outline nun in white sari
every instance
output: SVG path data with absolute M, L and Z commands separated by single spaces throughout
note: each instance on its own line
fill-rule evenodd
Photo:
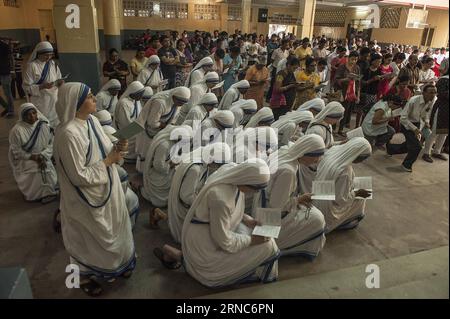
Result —
M 135 226 L 139 212 L 139 201 L 138 197 L 134 192 L 129 186 L 128 174 L 125 169 L 118 165 L 116 167 L 119 175 L 126 198 L 126 202 L 132 226 L 133 229 Z M 104 110 L 94 113 L 95 117 L 96 117 L 101 125 L 104 132 L 108 137 L 113 144 L 117 143 L 118 139 L 113 135 L 116 131 L 112 126 L 112 119 L 110 114 L 107 110 Z
M 136 80 L 141 83 L 146 87 L 150 87 L 154 93 L 159 92 L 163 90 L 162 85 L 163 79 L 164 81 L 163 75 L 160 69 L 160 60 L 157 55 L 153 55 L 149 57 L 149 58 L 146 64 L 139 74 Z
M 233 126 L 234 128 L 243 127 L 247 124 L 250 119 L 257 111 L 257 104 L 255 100 L 253 99 L 241 99 L 231 105 L 230 111 L 234 113 L 235 119 Z
M 361 162 L 370 157 L 372 151 L 370 143 L 364 138 L 360 137 L 350 139 L 346 144 L 335 146 L 328 150 L 319 165 L 317 170 L 316 181 L 335 181 L 335 185 L 336 201 L 321 201 L 317 200 L 313 201 L 314 205 L 324 214 L 326 222 L 326 233 L 330 232 L 336 229 L 350 229 L 356 227 L 365 215 L 365 198 L 370 197 L 370 192 L 366 190 L 354 190 L 354 179 L 355 175 L 352 164 Z
M 181 159 L 181 163 L 175 168 L 175 172 L 169 194 L 168 207 L 168 223 L 172 236 L 177 243 L 181 242 L 181 238 L 182 228 L 186 214 L 198 194 L 210 175 L 214 173 L 220 166 L 230 162 L 231 158 L 231 151 L 228 145 L 223 143 L 217 143 L 198 148 L 193 152 L 187 154 Z
M 144 86 L 138 81 L 133 81 L 128 87 L 122 96 L 117 104 L 115 111 L 114 120 L 114 125 L 117 130 L 120 130 L 125 128 L 133 122 L 137 120 L 142 109 L 140 100 L 145 90 Z M 132 163 L 136 162 L 137 157 L 136 148 L 136 137 L 132 137 L 128 142 L 129 147 L 128 152 L 125 157 L 125 161 L 128 163 Z
M 335 145 L 333 134 L 333 125 L 339 123 L 340 119 L 344 116 L 345 108 L 338 102 L 330 102 L 311 122 L 305 134 L 314 134 L 318 135 L 322 137 L 325 143 L 326 148 L 329 148 Z
M 144 92 L 141 99 L 141 105 L 144 105 L 153 97 L 154 93 L 151 87 L 145 87 Z
M 214 62 L 211 57 L 208 56 L 200 60 L 197 64 L 192 70 L 186 80 L 185 86 L 189 88 L 190 88 L 198 83 L 202 82 L 204 77 L 212 68 L 214 64 Z
M 122 152 L 128 148 L 124 140 L 114 146 L 106 135 L 97 119 L 90 114 L 95 113 L 95 100 L 88 87 L 81 83 L 69 83 L 62 86 L 59 90 L 56 109 L 61 122 L 56 131 L 54 146 L 54 153 L 61 192 L 60 206 L 62 230 L 65 248 L 70 256 L 70 263 L 78 265 L 82 276 L 81 288 L 90 295 L 99 295 L 102 290 L 100 285 L 93 277 L 110 279 L 120 276 L 129 277 L 135 266 L 134 242 L 125 198 L 116 165 L 122 158 Z
M 324 217 L 320 211 L 315 207 L 311 205 L 311 194 L 307 195 L 299 196 L 298 183 L 299 166 L 306 165 L 318 162 L 325 151 L 325 146 L 323 141 L 318 135 L 308 135 L 299 138 L 296 142 L 281 148 L 277 153 L 273 153 L 270 159 L 271 177 L 268 187 L 256 195 L 254 199 L 254 206 L 253 215 L 258 207 L 278 209 L 282 217 L 280 234 L 276 241 L 278 246 L 281 250 L 282 256 L 291 255 L 302 255 L 315 258 L 319 253 L 325 243 L 325 222 Z
M 219 83 L 219 75 L 215 72 L 209 72 L 204 76 L 203 80 L 198 83 L 194 85 L 190 88 L 190 93 L 191 91 L 189 102 L 184 104 L 180 109 L 175 122 L 175 125 L 181 125 L 186 119 L 186 117 L 190 110 L 199 103 L 200 99 L 207 93 L 211 92 L 211 89 Z
M 19 120 L 9 133 L 9 149 L 8 156 L 15 180 L 26 201 L 40 201 L 44 204 L 56 199 L 57 191 L 57 179 L 56 172 L 51 160 L 53 153 L 53 133 L 46 118 L 41 114 L 33 104 L 29 103 L 24 103 L 20 109 Z
M 315 116 L 322 111 L 325 107 L 325 103 L 323 99 L 319 98 L 314 98 L 300 105 L 296 111 L 300 112 L 305 111 L 309 111 Z
M 246 194 L 255 192 L 267 185 L 270 177 L 269 169 L 266 163 L 261 160 L 255 160 L 251 162 L 238 164 L 228 164 L 223 166 L 210 177 L 190 208 L 183 224 L 182 237 L 182 253 L 166 244 L 163 249 L 155 248 L 154 253 L 161 261 L 163 265 L 171 269 L 177 268 L 181 259 L 187 272 L 195 279 L 205 286 L 214 288 L 250 282 L 259 282 L 268 283 L 276 280 L 278 276 L 278 267 L 279 249 L 273 239 L 252 235 L 252 228 L 257 225 L 255 220 L 244 213 L 244 203 Z
M 175 155 L 179 155 L 177 151 L 183 151 L 186 146 L 189 152 L 191 148 L 192 128 L 188 126 L 177 126 L 169 125 L 157 134 L 153 140 L 150 147 L 147 151 L 143 174 L 143 186 L 141 190 L 141 194 L 146 200 L 150 202 L 150 226 L 157 229 L 159 220 L 163 220 L 167 218 L 166 214 L 160 209 L 167 208 L 169 193 L 175 171 L 175 163 L 171 160 Z
M 26 68 L 23 80 L 23 87 L 29 99 L 28 99 L 48 120 L 51 127 L 54 128 L 58 125 L 59 121 L 55 109 L 55 105 L 57 100 L 58 88 L 63 82 L 61 79 L 62 77 L 59 67 L 52 58 L 54 51 L 51 43 L 44 41 L 37 45 L 32 53 Z
M 303 135 L 303 132 L 306 130 L 310 123 L 314 118 L 313 114 L 309 111 L 292 111 L 294 112 L 289 112 L 282 116 L 275 122 L 270 126 L 278 131 L 278 140 L 280 147 L 283 146 L 288 145 L 289 142 Z
M 200 130 L 196 130 L 196 134 L 201 133 L 201 141 L 202 147 L 210 143 L 224 142 L 226 138 L 225 131 L 227 129 L 232 129 L 234 121 L 234 116 L 232 112 L 227 110 L 223 110 L 221 111 L 217 111 L 210 117 L 206 119 L 201 123 Z
M 217 109 L 218 103 L 217 96 L 213 93 L 205 93 L 198 102 L 198 104 L 193 107 L 188 113 L 184 122 L 184 125 L 188 125 L 194 128 L 195 125 L 201 125 L 202 122 L 208 118 L 209 118 L 213 110 Z
M 146 129 L 143 132 L 136 136 L 136 151 L 137 155 L 136 168 L 139 173 L 143 173 L 143 165 L 145 161 L 145 156 L 156 134 L 166 127 L 167 125 L 172 124 L 176 116 L 178 108 L 187 102 L 190 97 L 190 90 L 185 87 L 178 87 L 174 89 L 157 93 L 145 104 L 137 120 L 138 123 Z
M 248 128 L 252 128 L 262 126 L 269 126 L 273 124 L 274 122 L 274 115 L 272 109 L 268 107 L 263 107 L 257 111 L 257 113 L 252 116 L 249 121 L 245 127 L 246 129 Z
M 240 99 L 244 97 L 244 94 L 249 90 L 250 86 L 249 82 L 246 80 L 242 80 L 234 84 L 226 91 L 219 104 L 219 110 L 228 110 L 231 108 L 232 104 L 236 102 Z
M 96 103 L 97 111 L 105 110 L 109 112 L 112 116 L 114 115 L 116 106 L 118 102 L 118 95 L 121 89 L 121 83 L 116 79 L 111 79 L 103 86 L 96 96 Z

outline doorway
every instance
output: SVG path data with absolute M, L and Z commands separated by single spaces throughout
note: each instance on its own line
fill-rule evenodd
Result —
M 50 38 L 50 42 L 55 44 L 56 40 L 56 36 L 53 21 L 53 17 L 52 10 L 38 10 L 39 12 L 40 32 L 41 40 L 45 42 L 47 34 Z

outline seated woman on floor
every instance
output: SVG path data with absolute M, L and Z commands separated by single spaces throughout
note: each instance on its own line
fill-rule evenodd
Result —
M 9 143 L 10 143 L 8 155 L 10 164 L 13 170 L 13 175 L 20 190 L 24 196 L 26 201 L 40 201 L 44 204 L 55 200 L 58 193 L 57 188 L 57 177 L 56 172 L 51 160 L 53 153 L 53 133 L 48 121 L 37 109 L 32 103 L 26 103 L 21 106 L 21 110 L 19 116 L 19 120 L 9 133 Z
M 276 153 L 272 154 L 269 159 L 271 170 L 271 177 L 268 187 L 260 192 L 254 199 L 253 215 L 260 208 L 278 208 L 282 218 L 281 223 L 281 230 L 276 242 L 283 256 L 302 255 L 313 258 L 317 256 L 325 243 L 325 237 L 324 233 L 325 225 L 324 217 L 320 211 L 311 204 L 311 194 L 306 194 L 299 196 L 299 172 L 300 166 L 307 166 L 318 162 L 325 151 L 325 144 L 320 136 L 313 134 L 300 137 L 296 142 L 282 148 Z
M 252 235 L 252 229 L 258 223 L 252 218 L 244 213 L 245 194 L 254 193 L 267 186 L 270 178 L 269 168 L 264 161 L 256 159 L 250 162 L 224 165 L 211 176 L 193 203 L 185 219 L 182 232 L 182 251 L 166 245 L 162 248 L 155 248 L 154 253 L 160 260 L 164 266 L 170 269 L 176 269 L 180 267 L 182 262 L 187 272 L 202 284 L 208 287 L 218 287 L 249 282 L 272 282 L 278 278 L 278 259 L 280 253 L 275 241 L 270 238 Z
M 359 137 L 351 138 L 346 144 L 334 146 L 326 152 L 317 169 L 316 181 L 335 181 L 335 191 L 336 197 L 334 201 L 313 200 L 313 203 L 324 215 L 326 222 L 326 234 L 336 229 L 351 229 L 357 227 L 359 223 L 365 216 L 365 198 L 369 198 L 372 192 L 362 189 L 354 191 L 354 181 L 355 175 L 352 164 L 360 163 L 371 156 L 372 150 L 370 144 L 365 138 Z

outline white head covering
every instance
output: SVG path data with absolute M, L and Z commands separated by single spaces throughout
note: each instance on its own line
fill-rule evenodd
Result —
M 110 80 L 104 84 L 100 90 L 101 91 L 107 91 L 111 89 L 115 89 L 119 91 L 121 88 L 121 83 L 116 79 L 112 79 Z
M 59 87 L 58 92 L 58 99 L 56 105 L 56 112 L 60 121 L 59 128 L 63 126 L 75 118 L 76 112 L 83 103 L 90 92 L 90 88 L 86 85 L 82 83 L 74 82 L 66 83 Z
M 296 169 L 298 166 L 298 159 L 304 156 L 322 156 L 325 151 L 325 144 L 322 138 L 318 135 L 314 134 L 311 134 L 300 137 L 296 142 L 289 145 L 281 148 L 276 152 L 270 155 L 269 159 L 269 163 L 270 169 L 272 174 L 276 172 L 278 168 L 283 165 L 290 164 L 292 169 Z
M 299 106 L 300 107 L 296 110 L 299 111 L 308 111 L 312 109 L 317 112 L 321 112 L 324 107 L 325 107 L 325 103 L 323 99 L 319 98 L 315 98 L 313 99 L 308 101 Z
M 153 89 L 151 87 L 147 86 L 146 88 L 145 86 L 144 92 L 142 98 L 142 99 L 149 100 L 153 95 Z
M 190 223 L 195 213 L 197 219 L 204 221 L 209 221 L 209 211 L 196 211 L 198 206 L 204 199 L 209 190 L 213 187 L 218 185 L 253 186 L 264 188 L 268 184 L 270 177 L 270 172 L 266 163 L 260 159 L 254 159 L 237 165 L 233 163 L 225 165 L 220 168 L 213 174 L 209 177 L 206 183 L 194 201 L 186 216 L 183 228 L 184 228 L 186 224 Z M 184 237 L 186 232 L 182 232 L 183 241 L 184 243 Z
M 240 99 L 232 104 L 231 106 L 231 110 L 236 109 L 240 109 L 248 111 L 254 111 L 255 114 L 257 110 L 257 102 L 253 99 Z
M 137 94 L 141 92 L 144 92 L 145 88 L 143 84 L 141 82 L 137 81 L 133 81 L 127 88 L 126 90 L 121 97 L 120 100 L 127 98 L 130 98 L 130 95 L 135 94 Z
M 159 59 L 158 55 L 153 55 L 149 57 L 145 65 L 146 68 L 147 66 L 147 68 L 152 64 L 160 64 L 160 57 Z
M 189 88 L 185 87 L 179 87 L 172 89 L 170 95 L 171 99 L 174 97 L 179 98 L 177 99 L 185 100 L 186 102 L 190 99 L 191 93 Z
M 217 143 L 209 144 L 202 148 L 202 158 L 204 163 L 209 164 L 213 163 L 220 164 L 225 164 L 231 162 L 231 149 L 227 143 Z
M 250 83 L 246 80 L 242 80 L 240 81 L 239 81 L 231 86 L 230 88 L 241 89 L 249 89 L 250 87 Z
M 104 125 L 106 126 L 102 126 L 102 128 L 105 133 L 108 137 L 113 144 L 119 140 L 112 134 L 116 133 L 116 129 L 109 125 Z
M 345 108 L 338 102 L 334 101 L 329 103 L 328 103 L 322 111 L 311 121 L 310 126 L 314 123 L 318 123 L 322 122 L 325 118 L 329 117 L 338 118 L 343 116 L 345 111 Z
M 270 126 L 279 130 L 283 129 L 283 127 L 289 123 L 295 123 L 296 126 L 300 124 L 301 123 L 306 123 L 304 122 L 310 123 L 314 118 L 313 114 L 309 111 L 291 111 L 282 116 L 275 122 Z
M 263 107 L 254 115 L 252 117 L 249 121 L 245 128 L 257 127 L 260 123 L 266 122 L 272 124 L 274 120 L 274 117 L 272 109 L 268 107 Z
M 47 118 L 36 108 L 34 104 L 30 103 L 25 103 L 20 106 L 20 109 L 19 118 L 18 122 L 22 122 L 28 124 L 29 126 L 29 124 L 25 122 L 24 116 L 26 112 L 32 109 L 34 109 L 37 113 L 39 121 L 40 120 L 48 122 Z
M 53 53 L 54 51 L 53 47 L 51 43 L 47 41 L 43 41 L 39 43 L 38 43 L 34 49 L 30 57 L 29 62 L 29 63 L 37 59 L 38 55 L 40 54 L 49 53 Z
M 261 154 L 265 157 L 269 148 L 273 151 L 277 150 L 278 146 L 278 137 L 275 130 L 270 127 L 257 127 L 253 128 L 245 129 L 241 134 L 237 135 L 234 149 L 235 161 L 239 163 L 248 159 L 258 157 L 257 154 Z M 258 145 L 258 151 L 256 148 Z
M 112 124 L 112 118 L 110 112 L 109 112 L 106 110 L 102 110 L 95 113 L 94 112 L 94 116 L 96 116 L 102 126 L 111 126 Z
M 219 110 L 221 111 L 217 111 L 212 117 L 212 119 L 216 121 L 222 126 L 226 128 L 230 128 L 233 127 L 234 119 L 234 115 L 231 111 L 227 110 Z
M 192 70 L 189 75 L 186 81 L 186 86 L 190 87 L 192 85 L 197 83 L 191 83 L 191 77 L 193 73 L 194 72 L 199 69 L 205 66 L 213 66 L 214 64 L 214 62 L 211 57 L 208 56 L 200 60 L 197 64 Z
M 213 71 L 214 72 L 209 72 L 205 75 L 204 80 L 205 83 L 212 82 L 219 82 L 220 79 L 218 73 Z
M 200 99 L 198 103 L 198 105 L 208 104 L 209 105 L 216 105 L 218 104 L 218 100 L 216 95 L 213 93 L 205 93 Z
M 318 166 L 315 181 L 335 180 L 340 175 L 345 168 L 352 164 L 355 159 L 362 155 L 367 156 L 371 156 L 372 150 L 370 143 L 363 137 L 356 137 L 341 145 L 334 146 L 327 151 Z

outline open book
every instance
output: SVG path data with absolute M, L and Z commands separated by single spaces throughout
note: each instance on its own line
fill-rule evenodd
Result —
M 364 135 L 362 127 L 359 127 L 355 129 L 347 132 L 346 133 L 347 138 L 350 139 L 357 137 L 364 137 Z
M 210 90 L 212 91 L 218 89 L 222 87 L 223 87 L 225 81 L 223 81 L 219 83 Z
M 274 238 L 278 238 L 281 228 L 281 213 L 279 209 L 263 208 L 256 208 L 256 219 L 262 226 L 256 226 L 251 234 L 260 236 Z
M 334 201 L 335 199 L 335 182 L 333 181 L 313 181 L 312 187 L 312 191 L 313 195 L 310 199 L 317 200 L 329 200 Z
M 56 83 L 60 81 L 64 81 L 70 77 L 68 76 L 72 75 L 70 73 L 61 78 L 56 80 L 54 82 L 50 82 L 54 85 L 56 85 Z
M 401 108 L 396 108 L 398 109 L 394 109 L 391 114 L 392 114 L 392 117 L 396 117 L 401 115 L 401 112 L 404 110 Z
M 137 135 L 143 131 L 144 131 L 144 127 L 139 124 L 138 122 L 134 121 L 126 127 L 114 133 L 113 136 L 119 139 L 120 140 L 127 140 Z
M 356 191 L 362 189 L 373 192 L 372 182 L 372 177 L 370 176 L 367 177 L 355 177 L 353 183 L 355 192 Z M 373 199 L 373 193 L 372 193 L 370 197 L 366 198 L 367 199 Z M 364 199 L 360 197 L 359 197 L 355 197 L 359 199 Z

